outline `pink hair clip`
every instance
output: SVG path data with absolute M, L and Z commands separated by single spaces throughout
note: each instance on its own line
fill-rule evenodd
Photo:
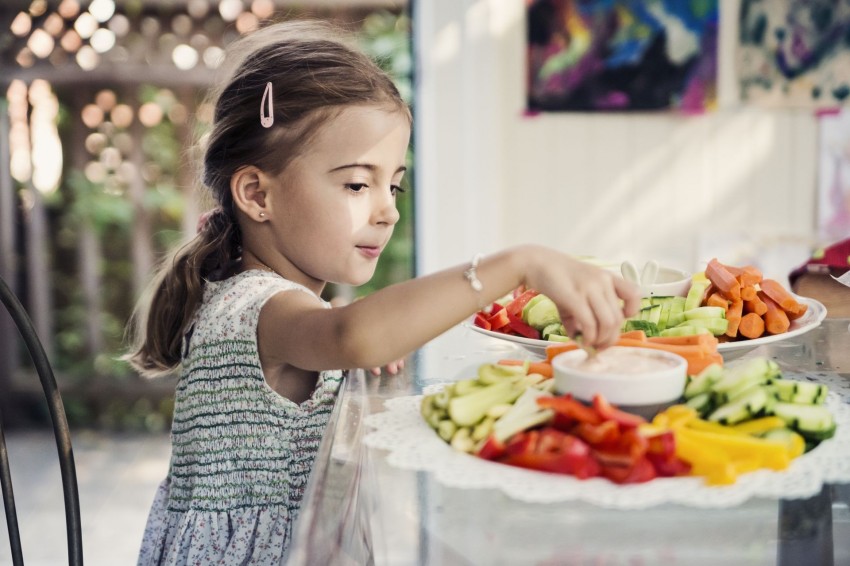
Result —
M 273 125 L 274 121 L 273 99 L 272 86 L 272 82 L 267 82 L 261 103 L 260 114 L 260 119 L 261 125 L 265 128 L 269 128 Z M 265 115 L 264 110 L 267 104 L 268 110 L 268 115 Z
M 218 206 L 201 214 L 198 219 L 196 227 L 196 231 L 200 234 L 207 226 L 212 216 L 219 213 L 224 211 L 220 206 Z

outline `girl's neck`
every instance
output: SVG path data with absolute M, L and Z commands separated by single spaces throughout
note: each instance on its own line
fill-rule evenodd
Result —
M 296 277 L 288 277 L 283 270 L 276 269 L 252 254 L 248 253 L 244 253 L 241 262 L 239 271 L 244 272 L 250 270 L 258 270 L 273 273 L 283 278 L 303 285 L 314 292 L 317 296 L 321 296 L 324 286 L 324 282 L 320 282 L 312 280 L 306 281 L 302 281 Z

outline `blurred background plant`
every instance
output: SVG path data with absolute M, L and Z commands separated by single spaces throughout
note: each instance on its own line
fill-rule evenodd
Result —
M 272 0 L 191 0 L 173 5 L 155 1 L 92 0 L 86 7 L 75 0 L 50 1 L 6 2 L 0 9 L 0 24 L 12 32 L 0 37 L 0 156 L 8 166 L 0 166 L 0 272 L 27 307 L 53 364 L 72 425 L 124 430 L 165 431 L 170 423 L 174 379 L 143 380 L 118 358 L 125 348 L 124 327 L 158 260 L 174 246 L 191 237 L 204 202 L 196 190 L 196 142 L 209 126 L 212 110 L 203 103 L 204 89 L 210 84 L 224 47 L 232 40 L 270 22 L 303 17 L 329 19 L 356 33 L 364 50 L 392 75 L 405 99 L 412 104 L 412 62 L 407 2 L 305 2 L 303 8 Z M 15 332 L 4 313 L 0 315 L 0 408 L 8 426 L 46 423 L 46 412 L 36 392 L 37 380 Z M 328 292 L 358 297 L 413 275 L 413 200 L 409 192 L 398 197 L 401 220 L 371 282 L 357 289 L 330 288 Z M 411 189 L 413 152 L 409 152 L 405 189 Z

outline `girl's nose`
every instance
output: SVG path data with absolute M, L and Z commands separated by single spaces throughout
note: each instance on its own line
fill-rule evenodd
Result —
M 381 192 L 381 196 L 376 199 L 374 212 L 373 213 L 376 223 L 393 225 L 397 223 L 400 217 L 399 211 L 396 206 L 395 197 L 394 198 L 389 190 L 385 193 Z

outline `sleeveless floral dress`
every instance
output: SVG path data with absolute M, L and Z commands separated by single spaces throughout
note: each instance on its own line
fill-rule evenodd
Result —
M 171 437 L 172 451 L 168 475 L 157 491 L 143 538 L 138 565 L 280 565 L 290 542 L 294 523 L 318 448 L 341 384 L 342 371 L 321 372 L 312 397 L 299 405 L 274 392 L 266 383 L 260 365 L 256 334 L 260 310 L 268 299 L 280 291 L 313 292 L 272 272 L 249 270 L 222 281 L 205 283 L 203 300 L 184 345 L 184 357 L 177 387 Z

